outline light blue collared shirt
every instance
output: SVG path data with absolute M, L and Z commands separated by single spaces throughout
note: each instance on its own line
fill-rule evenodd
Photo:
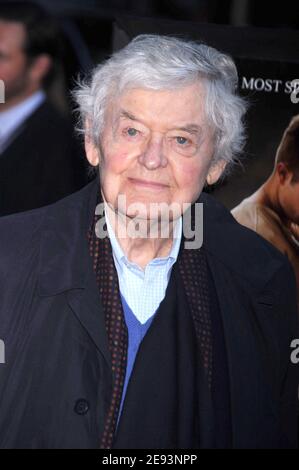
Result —
M 165 296 L 166 289 L 170 278 L 172 268 L 177 259 L 180 247 L 182 235 L 182 216 L 177 220 L 174 225 L 172 248 L 168 256 L 161 258 L 156 258 L 149 262 L 144 270 L 135 263 L 129 261 L 125 255 L 117 239 L 107 216 L 107 210 L 105 210 L 106 216 L 107 229 L 112 248 L 114 260 L 118 276 L 120 291 L 132 311 L 141 324 L 145 324 L 154 314 Z
M 10 141 L 11 138 L 14 133 L 29 116 L 42 104 L 45 99 L 45 93 L 41 90 L 36 92 L 26 99 L 20 103 L 5 111 L 1 111 L 1 103 L 0 106 L 0 153 L 4 151 Z

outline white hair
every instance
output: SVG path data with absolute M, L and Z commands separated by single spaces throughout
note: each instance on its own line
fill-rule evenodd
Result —
M 245 100 L 237 95 L 238 76 L 236 67 L 231 57 L 213 48 L 203 44 L 167 36 L 151 35 L 139 35 L 125 47 L 111 56 L 106 62 L 97 66 L 93 71 L 90 78 L 82 81 L 73 92 L 80 116 L 79 130 L 83 133 L 89 132 L 94 143 L 98 148 L 100 141 L 101 133 L 105 125 L 105 113 L 108 104 L 130 88 L 144 88 L 154 90 L 169 90 L 176 89 L 199 82 L 204 85 L 206 96 L 205 102 L 206 118 L 214 130 L 215 142 L 215 148 L 212 163 L 215 163 L 221 159 L 231 164 L 240 153 L 245 143 L 243 119 L 247 106 Z

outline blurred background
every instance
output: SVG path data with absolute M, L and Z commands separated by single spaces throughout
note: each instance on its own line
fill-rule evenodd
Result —
M 299 30 L 299 3 L 288 0 L 275 2 L 252 0 L 116 0 L 36 0 L 36 2 L 52 13 L 59 19 L 66 38 L 71 41 L 72 51 L 72 56 L 68 56 L 67 66 L 79 67 L 84 70 L 90 66 L 91 62 L 96 63 L 100 61 L 110 54 L 113 49 L 113 27 L 115 20 L 121 17 L 141 17 L 163 22 L 167 20 L 186 21 L 243 27 L 251 26 L 261 28 Z
M 58 23 L 62 38 L 61 55 L 56 68 L 56 75 L 48 91 L 50 98 L 61 111 L 73 117 L 70 91 L 73 87 L 78 76 L 88 74 L 94 66 L 109 56 L 113 50 L 123 46 L 135 35 L 145 32 L 169 34 L 201 40 L 232 55 L 237 64 L 240 78 L 239 87 L 240 93 L 249 98 L 250 106 L 247 118 L 248 143 L 242 158 L 242 164 L 237 166 L 230 177 L 223 180 L 209 190 L 230 209 L 261 185 L 272 170 L 276 148 L 286 127 L 292 116 L 299 113 L 299 105 L 291 102 L 290 97 L 291 88 L 290 81 L 299 78 L 299 3 L 287 0 L 274 2 L 251 0 L 56 0 L 39 0 L 35 2 L 53 15 Z

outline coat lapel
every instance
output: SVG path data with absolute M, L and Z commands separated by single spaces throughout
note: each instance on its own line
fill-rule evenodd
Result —
M 70 307 L 83 327 L 87 332 L 106 361 L 111 371 L 111 355 L 109 351 L 107 333 L 106 333 L 104 313 L 98 289 L 96 285 L 94 274 L 90 268 L 88 275 L 87 283 L 84 289 L 77 290 L 73 289 L 67 292 L 67 300 Z

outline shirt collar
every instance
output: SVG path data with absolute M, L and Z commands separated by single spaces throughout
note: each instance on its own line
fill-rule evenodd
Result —
M 1 134 L 2 138 L 6 139 L 38 108 L 45 99 L 45 93 L 41 90 L 39 90 L 26 99 L 20 103 L 5 111 L 1 111 L 1 105 L 0 108 L 0 122 Z
M 129 261 L 125 255 L 121 247 L 109 220 L 109 209 L 106 201 L 103 195 L 104 206 L 105 210 L 105 218 L 107 226 L 107 230 L 110 240 L 115 261 L 120 269 L 123 270 L 124 265 L 133 267 L 135 269 L 142 271 L 140 267 L 136 264 Z M 168 256 L 163 258 L 156 258 L 152 260 L 149 264 L 164 264 L 169 263 L 170 267 L 176 262 L 180 248 L 181 241 L 182 237 L 182 215 L 175 223 L 174 227 L 173 236 L 173 242 L 171 250 Z

